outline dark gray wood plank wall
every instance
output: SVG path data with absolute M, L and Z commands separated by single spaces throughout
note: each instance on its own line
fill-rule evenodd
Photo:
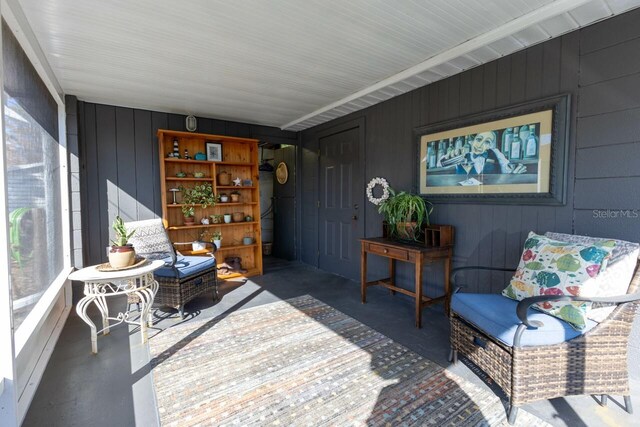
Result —
M 577 127 L 576 175 L 574 205 L 574 233 L 618 238 L 636 242 L 640 241 L 640 176 L 638 161 L 640 157 L 640 134 L 638 125 L 640 117 L 640 57 L 637 53 L 640 46 L 640 11 L 636 10 L 587 28 L 581 31 L 579 97 Z M 630 341 L 630 366 L 635 366 L 631 373 L 635 378 L 640 375 L 637 368 L 640 364 L 640 320 L 636 319 Z
M 117 214 L 127 221 L 147 219 L 161 216 L 161 201 L 159 175 L 158 146 L 156 134 L 158 129 L 184 130 L 185 116 L 175 114 L 90 103 L 67 98 L 69 111 L 76 111 L 76 106 L 70 105 L 77 101 L 78 139 L 82 175 L 80 198 L 82 202 L 82 247 L 85 264 L 93 264 L 104 261 L 105 249 L 109 244 L 110 225 Z M 274 144 L 297 144 L 297 133 L 264 126 L 205 118 L 198 118 L 198 132 L 255 138 Z

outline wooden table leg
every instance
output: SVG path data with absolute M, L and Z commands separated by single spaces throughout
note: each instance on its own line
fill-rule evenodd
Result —
M 416 309 L 415 318 L 415 323 L 417 328 L 421 328 L 422 302 L 422 255 L 416 256 L 415 269 L 415 305 Z
M 389 270 L 390 284 L 395 287 L 395 259 L 391 258 L 389 258 Z M 394 295 L 396 294 L 396 291 L 390 289 L 391 294 Z
M 445 312 L 448 317 L 450 314 L 451 290 L 450 279 L 451 264 L 452 260 L 452 254 L 450 250 L 449 256 L 445 259 L 444 266 L 444 280 L 445 302 Z
M 364 247 L 364 244 L 362 244 L 361 249 L 361 299 L 363 304 L 366 303 L 366 289 L 367 269 L 367 254 Z

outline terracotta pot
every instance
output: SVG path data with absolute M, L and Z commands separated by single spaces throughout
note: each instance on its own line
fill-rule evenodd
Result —
M 195 221 L 195 218 L 193 217 L 184 217 L 184 225 L 194 225 Z
M 234 202 L 238 202 L 240 198 L 240 195 L 238 194 L 232 193 L 231 195 L 230 193 L 231 201 Z
M 223 186 L 227 186 L 230 185 L 231 181 L 231 174 L 226 172 L 221 172 L 217 174 L 217 185 Z
M 112 268 L 121 268 L 129 266 L 134 264 L 135 260 L 135 251 L 133 246 L 112 246 L 109 253 L 109 262 Z
M 232 213 L 232 218 L 233 222 L 240 222 L 244 221 L 244 213 L 242 212 L 236 212 Z

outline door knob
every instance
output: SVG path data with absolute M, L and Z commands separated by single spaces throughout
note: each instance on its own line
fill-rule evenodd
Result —
M 357 220 L 358 218 L 358 216 L 357 215 L 353 215 L 352 218 L 352 220 Z

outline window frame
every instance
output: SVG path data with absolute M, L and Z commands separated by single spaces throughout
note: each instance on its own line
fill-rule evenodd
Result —
M 59 162 L 60 170 L 60 198 L 63 266 L 57 277 L 51 282 L 18 329 L 14 328 L 13 320 L 12 295 L 9 268 L 0 277 L 0 346 L 3 350 L 0 354 L 0 417 L 10 425 L 21 425 L 72 306 L 71 285 L 67 277 L 73 269 L 72 264 L 71 214 L 69 158 L 66 130 L 66 109 L 63 92 L 17 0 L 0 0 L 0 14 L 16 38 L 57 105 Z M 0 163 L 0 262 L 8 266 L 10 261 L 8 246 L 9 237 L 6 150 L 6 142 L 4 130 L 4 115 L 5 95 L 4 89 L 0 95 L 0 130 L 1 134 Z M 0 54 L 0 83 L 4 87 L 3 59 Z M 0 52 L 3 43 L 0 39 Z

